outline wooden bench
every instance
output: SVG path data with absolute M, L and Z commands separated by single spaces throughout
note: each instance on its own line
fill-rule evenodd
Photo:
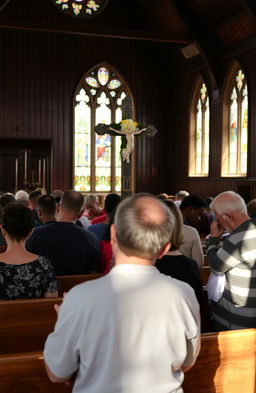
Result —
M 184 393 L 256 393 L 255 382 L 256 362 L 255 358 L 256 346 L 256 329 L 247 329 L 243 330 L 229 331 L 217 333 L 207 333 L 202 335 L 201 351 L 194 367 L 185 374 L 185 379 L 183 385 Z
M 49 333 L 52 332 L 57 318 L 54 308 L 54 304 L 63 302 L 61 298 L 45 298 L 41 299 L 4 301 L 0 301 L 0 354 L 2 354 L 40 350 L 44 348 L 44 343 Z
M 89 274 L 85 275 L 81 275 L 63 276 L 57 276 L 57 280 L 59 285 L 58 292 L 59 290 L 59 295 L 62 296 L 64 292 L 67 292 L 73 287 L 84 282 L 92 280 L 99 278 L 103 276 L 103 274 Z
M 202 340 L 201 351 L 194 367 L 185 374 L 185 379 L 183 385 L 184 393 L 255 393 L 255 355 L 256 329 L 242 330 L 216 333 L 202 334 Z M 34 352 L 30 353 L 0 356 L 0 391 L 4 393 L 70 393 L 72 388 L 63 384 L 53 384 L 49 381 L 44 369 L 42 352 Z
M 34 352 L 6 355 L 0 355 L 0 392 L 3 393 L 71 393 L 72 389 L 71 385 L 67 386 L 64 384 L 54 384 L 48 379 L 44 367 L 43 355 L 41 351 L 39 352 Z
M 0 301 L 0 354 L 2 354 L 42 350 L 44 346 L 44 343 L 49 333 L 52 332 L 57 318 L 54 308 L 54 304 L 62 302 L 62 298 L 41 298 L 39 299 L 32 299 L 4 301 Z M 91 280 L 103 276 L 100 274 L 89 274 L 91 275 L 71 276 L 67 276 L 57 277 L 61 288 L 61 292 L 67 291 L 75 285 L 85 281 Z

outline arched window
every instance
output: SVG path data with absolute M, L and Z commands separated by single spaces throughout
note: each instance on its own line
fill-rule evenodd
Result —
M 93 130 L 94 126 L 101 122 L 107 124 L 120 122 L 122 119 L 122 102 L 124 98 L 128 96 L 132 99 L 131 95 L 127 86 L 122 79 L 112 67 L 105 63 L 102 63 L 91 70 L 84 76 L 77 86 L 74 97 L 74 147 L 73 151 L 74 169 L 74 188 L 79 191 L 84 192 L 121 192 L 121 158 L 120 154 L 121 142 L 121 136 L 112 137 L 109 135 L 97 135 Z M 129 110 L 133 113 L 133 107 Z
M 208 176 L 209 170 L 209 122 L 210 118 L 209 101 L 209 97 L 207 88 L 205 83 L 200 76 L 196 86 L 194 96 L 192 100 L 191 120 L 190 125 L 190 143 L 189 166 L 189 176 Z
M 236 66 L 235 71 L 232 72 L 227 84 L 224 106 L 224 122 L 223 145 L 222 176 L 247 176 L 247 161 L 248 139 L 248 90 L 245 75 L 241 67 Z

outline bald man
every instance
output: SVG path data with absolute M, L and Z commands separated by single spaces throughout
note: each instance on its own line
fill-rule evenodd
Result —
M 74 288 L 67 294 L 60 308 L 57 323 L 54 331 L 47 339 L 44 354 L 48 375 L 53 382 L 64 382 L 75 378 L 73 393 L 100 393 L 104 392 L 137 393 L 161 393 L 182 392 L 183 373 L 194 364 L 200 348 L 200 327 L 199 308 L 193 290 L 185 283 L 161 274 L 154 266 L 155 260 L 161 258 L 170 248 L 169 240 L 173 225 L 173 219 L 170 211 L 162 202 L 149 195 L 141 194 L 123 200 L 117 209 L 114 223 L 111 228 L 111 241 L 116 263 L 110 273 L 102 278 L 85 283 Z

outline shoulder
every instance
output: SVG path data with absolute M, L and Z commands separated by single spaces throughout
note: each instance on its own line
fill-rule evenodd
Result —
M 55 230 L 56 226 L 56 223 L 54 222 L 52 223 L 51 223 L 39 226 L 39 227 L 34 228 L 34 230 L 31 236 L 32 237 L 42 236 L 43 234 L 48 232 L 52 230 Z
M 190 226 L 184 224 L 183 227 L 183 231 L 184 235 L 186 235 L 192 238 L 192 237 L 195 238 L 199 239 L 200 238 L 197 230 L 194 228 Z
M 159 291 L 164 291 L 167 295 L 169 292 L 169 297 L 170 295 L 172 299 L 176 298 L 177 300 L 182 299 L 186 299 L 187 301 L 195 296 L 194 293 L 193 289 L 185 282 L 176 279 L 168 275 L 166 275 L 161 273 L 155 276 L 155 285 L 159 287 Z

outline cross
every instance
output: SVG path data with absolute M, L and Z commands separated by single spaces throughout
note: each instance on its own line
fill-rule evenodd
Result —
M 121 135 L 122 137 L 122 159 L 123 157 L 122 166 L 122 195 L 127 196 L 131 194 L 132 190 L 132 183 L 131 179 L 132 173 L 130 159 L 130 155 L 134 147 L 134 137 L 141 135 L 146 136 L 153 137 L 158 133 L 157 129 L 153 125 L 143 126 L 141 128 L 137 128 L 132 120 L 127 118 L 130 113 L 131 104 L 127 96 L 123 101 L 123 116 L 126 117 L 121 123 L 107 125 L 107 124 L 100 123 L 94 127 L 94 131 L 99 135 L 103 135 L 108 134 L 115 137 Z

